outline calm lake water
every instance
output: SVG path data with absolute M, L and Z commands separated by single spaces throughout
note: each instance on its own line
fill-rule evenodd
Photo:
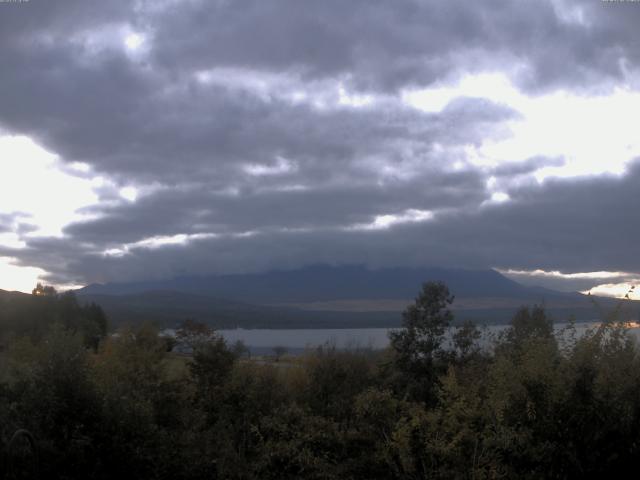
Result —
M 389 344 L 388 332 L 394 329 L 386 328 L 365 328 L 361 329 L 242 329 L 222 330 L 218 331 L 230 345 L 239 340 L 243 342 L 255 353 L 266 353 L 276 346 L 282 346 L 293 352 L 315 347 L 322 345 L 328 342 L 339 348 L 352 348 L 356 347 L 378 349 L 383 349 Z M 482 328 L 485 342 L 489 342 L 491 335 L 495 335 L 506 328 L 506 325 L 495 325 Z M 575 325 L 577 334 L 581 334 L 588 329 L 599 324 L 595 323 L 579 323 Z M 640 338 L 640 328 L 636 327 L 629 330 L 636 336 Z M 558 330 L 567 327 L 567 323 L 559 323 L 554 326 Z

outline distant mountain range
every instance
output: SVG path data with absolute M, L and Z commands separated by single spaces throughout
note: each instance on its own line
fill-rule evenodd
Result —
M 295 270 L 250 274 L 222 275 L 195 277 L 182 277 L 161 281 L 127 283 L 93 284 L 78 290 L 79 294 L 104 294 L 113 295 L 134 294 L 151 291 L 175 291 L 216 297 L 237 301 L 264 304 L 295 302 L 311 302 L 356 299 L 411 299 L 417 294 L 423 281 L 440 280 L 447 284 L 452 292 L 459 296 L 527 298 L 533 296 L 556 295 L 567 296 L 559 292 L 537 288 L 525 287 L 493 270 L 469 270 L 434 268 L 390 268 L 371 270 L 361 266 L 344 266 L 336 267 L 320 265 Z
M 592 300 L 579 293 L 559 292 L 538 287 L 527 287 L 509 279 L 494 270 L 470 270 L 435 268 L 388 268 L 371 270 L 361 266 L 328 266 L 320 265 L 295 270 L 248 274 L 178 277 L 170 280 L 126 283 L 94 284 L 75 291 L 81 300 L 97 302 L 115 323 L 149 320 L 171 327 L 184 318 L 192 318 L 209 323 L 219 328 L 319 328 L 399 326 L 402 311 L 416 297 L 424 281 L 437 280 L 445 282 L 456 297 L 453 307 L 457 320 L 470 319 L 487 324 L 506 323 L 520 305 L 543 304 L 557 320 L 565 320 L 572 314 L 579 321 L 594 320 L 599 314 Z M 604 310 L 612 308 L 617 300 L 600 298 L 596 301 Z

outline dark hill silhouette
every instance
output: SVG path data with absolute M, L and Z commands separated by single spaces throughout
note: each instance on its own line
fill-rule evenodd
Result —
M 481 323 L 507 323 L 517 308 L 522 305 L 543 304 L 556 319 L 565 320 L 572 315 L 578 320 L 592 320 L 598 318 L 598 313 L 589 298 L 577 292 L 559 292 L 539 287 L 527 287 L 509 279 L 494 270 L 471 270 L 436 268 L 388 268 L 373 270 L 360 266 L 332 266 L 318 265 L 295 270 L 247 274 L 182 277 L 160 281 L 101 284 L 90 285 L 76 291 L 82 301 L 92 301 L 102 306 L 115 323 L 154 320 L 165 325 L 172 325 L 185 318 L 195 318 L 219 327 L 309 328 L 336 327 L 396 326 L 400 324 L 400 313 L 413 299 L 424 281 L 437 280 L 445 282 L 457 298 L 453 305 L 457 320 L 471 319 Z M 610 308 L 616 301 L 611 299 L 598 299 L 603 308 Z
M 43 289 L 39 286 L 35 294 L 29 294 L 0 290 L 0 348 L 15 335 L 24 335 L 34 339 L 38 339 L 47 334 L 53 324 L 58 324 L 82 336 L 86 346 L 96 348 L 100 339 L 108 332 L 108 321 L 102 309 L 86 299 L 79 301 L 73 292 L 58 293 L 51 286 Z
M 78 291 L 80 295 L 95 294 L 120 295 L 141 293 L 148 291 L 172 291 L 217 297 L 235 301 L 264 304 L 313 302 L 335 300 L 362 299 L 413 299 L 424 281 L 437 280 L 445 282 L 457 297 L 500 297 L 528 299 L 535 297 L 541 300 L 547 297 L 574 297 L 579 294 L 569 294 L 533 287 L 525 287 L 493 270 L 470 270 L 435 268 L 388 268 L 373 270 L 360 266 L 344 266 L 336 267 L 320 265 L 294 270 L 250 274 L 218 275 L 195 277 L 179 277 L 170 280 L 146 282 L 99 284 L 90 285 Z
M 148 321 L 166 327 L 174 327 L 182 320 L 190 318 L 205 322 L 217 328 L 303 328 L 384 327 L 400 325 L 400 315 L 395 311 L 361 312 L 319 311 L 309 311 L 294 307 L 259 305 L 230 301 L 208 296 L 182 292 L 157 290 L 122 295 L 86 294 L 77 296 L 81 301 L 97 303 L 105 310 L 113 326 L 126 323 L 134 324 Z
M 0 288 L 0 300 L 3 300 L 19 298 L 28 298 L 32 295 L 29 294 L 17 291 L 11 291 L 1 290 Z

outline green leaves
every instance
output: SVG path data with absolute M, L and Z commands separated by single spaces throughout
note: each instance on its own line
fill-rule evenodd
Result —
M 191 345 L 190 355 L 167 352 L 167 342 L 151 325 L 121 330 L 103 340 L 97 350 L 86 344 L 86 331 L 71 317 L 36 335 L 13 336 L 10 347 L 0 354 L 0 423 L 27 427 L 35 433 L 42 451 L 46 478 L 235 479 L 239 480 L 290 479 L 391 480 L 469 478 L 619 478 L 636 464 L 640 451 L 640 357 L 637 344 L 622 323 L 607 322 L 580 335 L 571 327 L 556 333 L 543 308 L 521 308 L 508 328 L 489 348 L 480 348 L 480 332 L 470 323 L 451 329 L 453 298 L 444 284 L 428 283 L 405 312 L 403 328 L 392 334 L 389 351 L 341 350 L 330 344 L 275 363 L 270 357 L 242 358 L 207 326 L 190 321 L 182 325 L 180 340 Z M 73 299 L 42 295 L 33 298 L 57 313 L 79 311 Z
M 435 400 L 435 387 L 437 383 L 437 377 L 445 370 L 444 361 L 447 354 L 443 347 L 445 334 L 454 317 L 448 307 L 452 303 L 454 298 L 450 293 L 446 285 L 440 282 L 427 282 L 423 286 L 419 295 L 415 300 L 414 304 L 408 306 L 403 315 L 403 328 L 389 333 L 390 345 L 394 353 L 394 363 L 396 368 L 402 375 L 400 388 L 409 394 L 412 398 L 430 403 Z

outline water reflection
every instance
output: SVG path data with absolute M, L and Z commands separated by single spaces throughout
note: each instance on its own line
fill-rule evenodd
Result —
M 360 348 L 383 349 L 389 344 L 388 332 L 394 329 L 386 328 L 363 328 L 359 329 L 244 329 L 218 330 L 230 345 L 240 340 L 254 351 L 269 350 L 276 346 L 285 347 L 291 351 L 297 351 L 322 345 L 328 342 L 340 348 Z M 485 342 L 488 342 L 506 328 L 508 325 L 493 325 L 480 328 Z M 599 326 L 600 322 L 575 323 L 575 329 L 578 336 L 583 334 L 589 329 Z M 633 322 L 627 322 L 626 326 L 635 337 L 640 337 L 640 324 Z M 570 323 L 555 323 L 554 330 L 560 331 L 569 327 Z

